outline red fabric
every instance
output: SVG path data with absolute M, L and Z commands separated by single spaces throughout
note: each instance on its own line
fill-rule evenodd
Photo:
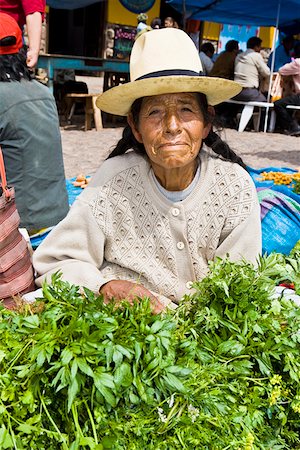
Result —
M 15 20 L 9 15 L 0 11 L 0 40 L 10 36 L 14 36 L 16 40 L 15 44 L 8 46 L 0 46 L 0 55 L 9 54 L 13 54 L 18 53 L 20 49 L 23 45 L 22 40 L 22 34 L 21 30 Z
M 26 21 L 26 16 L 35 12 L 39 12 L 43 14 L 41 15 L 44 21 L 44 14 L 45 10 L 46 0 L 0 0 L 0 11 L 7 13 L 15 19 L 21 28 L 25 25 Z
M 294 283 L 280 283 L 279 286 L 285 287 L 291 289 L 293 289 L 294 291 L 295 287 Z
M 201 21 L 199 20 L 192 19 L 188 19 L 187 22 L 186 27 L 187 25 L 187 30 L 185 30 L 189 33 L 195 33 L 199 31 L 200 29 L 200 25 Z
M 27 244 L 25 240 L 18 229 L 20 218 L 15 203 L 15 193 L 13 187 L 6 187 L 6 177 L 3 156 L 0 146 L 0 186 L 1 190 L 0 201 L 0 301 L 8 308 L 14 308 L 13 296 L 31 291 L 35 289 L 33 269 Z

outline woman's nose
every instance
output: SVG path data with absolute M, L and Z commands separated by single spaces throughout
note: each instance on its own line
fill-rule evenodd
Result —
M 172 134 L 180 132 L 181 128 L 180 121 L 176 113 L 168 113 L 165 118 L 165 128 L 167 133 L 172 133 Z

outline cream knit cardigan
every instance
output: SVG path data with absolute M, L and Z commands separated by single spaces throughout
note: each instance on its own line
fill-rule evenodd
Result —
M 181 202 L 172 203 L 161 194 L 156 186 L 148 159 L 133 152 L 105 161 L 93 178 L 88 188 L 78 197 L 66 218 L 59 223 L 34 253 L 33 262 L 38 275 L 36 284 L 40 285 L 46 277 L 49 281 L 53 273 L 60 270 L 64 279 L 74 284 L 87 287 L 96 293 L 105 282 L 116 279 L 124 279 L 140 283 L 153 292 L 177 303 L 185 293 L 189 293 L 191 282 L 202 279 L 207 272 L 209 260 L 229 254 L 232 260 L 246 259 L 254 263 L 261 251 L 261 232 L 260 209 L 254 184 L 248 173 L 238 165 L 216 157 L 208 150 L 202 149 L 200 153 L 200 178 L 192 193 Z

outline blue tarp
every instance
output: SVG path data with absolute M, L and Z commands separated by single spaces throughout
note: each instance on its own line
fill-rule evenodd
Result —
M 300 0 L 265 0 L 260 2 L 256 2 L 241 0 L 168 0 L 167 3 L 182 14 L 185 14 L 186 19 L 192 18 L 204 21 L 211 21 L 226 24 L 246 25 L 267 26 L 276 26 L 277 16 L 279 11 L 279 29 L 287 34 L 296 34 L 300 32 Z M 68 9 L 72 10 L 106 0 L 47 0 L 47 5 L 53 8 Z
M 282 29 L 293 26 L 300 30 L 300 0 L 267 0 L 252 2 L 254 1 L 236 0 L 171 0 L 167 3 L 182 14 L 185 5 L 185 15 L 187 19 L 191 18 L 206 21 L 210 21 L 227 24 L 247 25 L 268 26 L 275 26 L 278 12 L 278 6 L 280 6 L 279 15 L 279 28 Z

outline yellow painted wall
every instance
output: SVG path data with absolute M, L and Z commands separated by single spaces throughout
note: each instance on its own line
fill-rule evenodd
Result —
M 209 22 L 205 22 L 204 25 L 203 34 L 203 38 L 209 40 L 213 40 L 218 41 L 221 28 L 221 24 L 219 23 Z
M 112 23 L 123 25 L 137 26 L 137 13 L 132 13 L 122 6 L 119 0 L 108 0 L 108 15 L 107 22 Z M 154 6 L 148 11 L 145 13 L 148 15 L 148 19 L 147 24 L 150 25 L 151 20 L 156 17 L 159 17 L 160 11 L 160 0 L 156 0 Z
M 260 27 L 259 36 L 262 40 L 262 47 L 271 48 L 272 48 L 275 29 L 274 27 Z

